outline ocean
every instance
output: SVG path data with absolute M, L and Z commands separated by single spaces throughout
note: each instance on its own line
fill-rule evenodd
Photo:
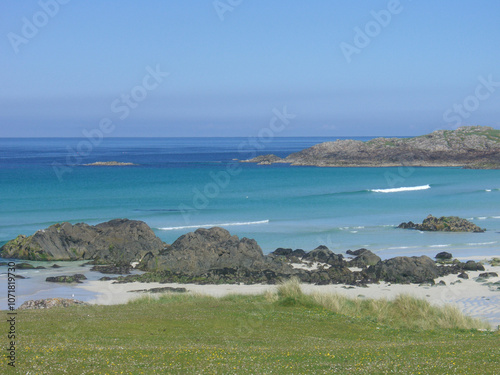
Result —
M 350 249 L 368 248 L 382 257 L 425 255 L 432 257 L 440 251 L 446 251 L 461 259 L 484 259 L 500 255 L 500 170 L 471 170 L 456 168 L 341 168 L 293 167 L 282 164 L 261 166 L 237 161 L 268 153 L 284 156 L 321 142 L 332 141 L 338 138 L 310 137 L 306 138 L 107 138 L 99 140 L 68 138 L 0 139 L 0 245 L 20 234 L 30 235 L 57 222 L 63 222 L 95 224 L 116 218 L 125 218 L 145 221 L 164 242 L 171 243 L 180 236 L 199 227 L 222 226 L 238 237 L 254 238 L 266 254 L 280 247 L 310 250 L 324 244 L 338 254 Z M 420 222 L 428 215 L 464 217 L 487 229 L 485 233 L 429 233 L 395 228 L 403 221 Z M 131 162 L 132 166 L 108 167 L 84 166 L 97 161 Z M 29 292 L 36 291 L 36 285 L 29 285 Z M 367 141 L 371 137 L 354 138 Z

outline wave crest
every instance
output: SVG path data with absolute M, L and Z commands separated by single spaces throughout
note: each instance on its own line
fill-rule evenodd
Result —
M 207 224 L 193 225 L 185 226 L 173 227 L 169 227 L 157 228 L 160 230 L 166 230 L 164 231 L 173 230 L 189 229 L 198 228 L 209 228 L 214 227 L 235 226 L 256 225 L 261 224 L 265 224 L 269 223 L 269 220 L 261 220 L 263 221 L 243 222 L 224 223 L 212 224 Z
M 412 191 L 416 191 L 429 189 L 432 187 L 428 184 L 426 185 L 410 187 L 391 188 L 385 189 L 373 189 L 369 190 L 372 192 L 381 193 L 392 193 L 399 192 Z

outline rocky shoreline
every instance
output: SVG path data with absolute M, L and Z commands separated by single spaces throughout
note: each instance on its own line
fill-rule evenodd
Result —
M 472 261 L 464 262 L 450 260 L 451 255 L 438 254 L 436 262 L 427 256 L 399 257 L 383 260 L 368 249 L 348 250 L 345 254 L 336 254 L 323 245 L 311 251 L 280 248 L 267 255 L 263 254 L 262 250 L 255 240 L 231 235 L 227 230 L 216 227 L 208 229 L 201 228 L 181 236 L 170 245 L 163 243 L 144 222 L 122 219 L 117 219 L 94 226 L 80 223 L 73 225 L 68 223 L 56 224 L 29 237 L 20 236 L 4 245 L 0 250 L 2 257 L 33 260 L 91 260 L 87 264 L 93 265 L 92 271 L 108 274 L 122 274 L 118 277 L 103 277 L 102 280 L 112 280 L 116 283 L 141 282 L 213 284 L 274 284 L 291 277 L 298 277 L 302 282 L 320 285 L 341 284 L 362 286 L 378 282 L 428 284 L 432 285 L 437 278 L 452 274 L 463 275 L 470 271 L 484 271 L 483 264 Z M 86 278 L 76 274 L 47 278 L 47 282 L 79 283 Z M 127 275 L 134 267 L 145 273 Z M 433 222 L 441 220 L 433 217 L 425 219 Z M 462 223 L 459 217 L 454 222 Z
M 295 166 L 344 167 L 388 167 L 401 166 L 442 167 L 462 167 L 470 169 L 500 169 L 500 130 L 489 127 L 475 126 L 465 126 L 453 131 L 449 130 L 439 130 L 427 135 L 410 138 L 378 138 L 365 142 L 353 140 L 338 140 L 334 142 L 325 142 L 281 158 L 275 155 L 261 155 L 249 160 L 241 161 L 267 165 L 277 163 L 283 163 Z

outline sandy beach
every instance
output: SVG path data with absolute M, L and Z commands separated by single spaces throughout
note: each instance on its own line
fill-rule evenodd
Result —
M 449 304 L 454 305 L 468 315 L 481 318 L 489 321 L 493 327 L 500 325 L 500 285 L 491 285 L 500 281 L 500 277 L 493 277 L 484 282 L 477 281 L 479 274 L 485 272 L 495 272 L 500 275 L 500 266 L 493 267 L 485 264 L 485 271 L 468 271 L 469 279 L 461 279 L 454 275 L 450 275 L 436 279 L 436 285 L 431 286 L 412 284 L 391 284 L 387 283 L 371 284 L 366 287 L 357 287 L 342 285 L 320 285 L 302 284 L 303 292 L 308 293 L 337 293 L 354 298 L 384 298 L 391 299 L 401 294 L 406 294 L 429 301 L 432 305 L 442 305 Z M 235 285 L 231 284 L 213 285 L 180 284 L 174 283 L 139 283 L 113 284 L 113 281 L 89 281 L 77 287 L 97 294 L 97 298 L 88 301 L 93 304 L 109 305 L 114 304 L 123 304 L 133 299 L 142 297 L 146 293 L 135 293 L 130 291 L 163 287 L 186 288 L 188 292 L 217 297 L 233 294 L 261 294 L 267 291 L 274 291 L 277 286 L 260 284 L 252 285 Z M 439 285 L 439 281 L 444 281 L 447 285 Z

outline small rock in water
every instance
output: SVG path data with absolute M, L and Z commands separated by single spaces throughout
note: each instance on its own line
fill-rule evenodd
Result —
M 16 265 L 16 268 L 19 269 L 34 269 L 36 268 L 32 265 L 28 263 L 20 263 Z
M 69 283 L 81 283 L 81 280 L 85 280 L 87 279 L 85 275 L 81 274 L 75 274 L 71 276 L 64 275 L 51 277 L 47 277 L 46 280 L 48 282 Z

